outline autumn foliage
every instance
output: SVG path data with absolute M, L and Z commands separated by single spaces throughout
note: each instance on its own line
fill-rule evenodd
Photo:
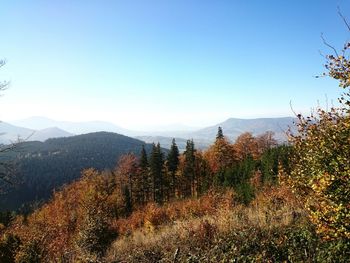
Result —
M 326 239 L 350 239 L 350 133 L 350 97 L 347 91 L 339 98 L 340 105 L 338 108 L 332 107 L 329 111 L 319 108 L 312 116 L 304 117 L 298 114 L 298 133 L 289 135 L 294 147 L 294 153 L 291 166 L 292 168 L 289 180 L 290 185 L 292 185 L 297 193 L 302 197 L 309 212 L 311 220 L 317 227 L 318 232 Z M 327 56 L 327 63 L 328 75 L 335 79 L 339 80 L 339 86 L 347 90 L 349 86 L 350 68 L 349 59 L 346 55 L 350 45 L 348 41 L 342 51 L 342 56 L 338 54 Z

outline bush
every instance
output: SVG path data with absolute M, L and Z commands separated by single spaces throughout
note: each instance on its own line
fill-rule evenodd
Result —
M 329 111 L 318 109 L 316 113 L 308 117 L 298 115 L 299 121 L 297 134 L 291 134 L 290 139 L 294 146 L 290 183 L 295 190 L 304 197 L 304 202 L 310 214 L 310 218 L 324 238 L 329 240 L 341 238 L 350 239 L 350 136 L 350 94 L 345 92 L 339 100 L 342 106 L 339 108 L 333 108 Z M 328 75 L 333 78 L 339 80 L 340 86 L 345 89 L 350 87 L 350 60 L 346 56 L 350 46 L 350 41 L 345 46 L 340 55 L 336 54 L 327 56 L 327 62 L 326 67 L 329 72 Z
M 83 259 L 86 260 L 96 259 L 102 257 L 110 244 L 116 237 L 113 231 L 110 230 L 107 221 L 106 216 L 102 212 L 95 209 L 90 209 L 86 215 L 83 223 L 80 227 L 77 236 L 76 240 L 76 244 L 78 248 Z
M 18 237 L 11 234 L 5 234 L 2 238 L 0 242 L 0 258 L 2 263 L 10 263 L 15 262 L 15 256 L 18 249 L 20 245 L 20 240 Z
M 36 240 L 32 240 L 30 241 L 25 243 L 21 245 L 17 254 L 15 258 L 15 262 L 18 263 L 38 263 L 43 262 L 44 253 L 40 246 L 40 242 Z
M 235 198 L 236 201 L 245 205 L 247 205 L 254 199 L 255 195 L 255 191 L 252 185 L 247 182 L 245 182 L 238 185 L 234 188 L 236 193 Z

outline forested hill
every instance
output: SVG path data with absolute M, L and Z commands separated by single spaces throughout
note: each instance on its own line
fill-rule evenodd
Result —
M 50 197 L 53 190 L 80 177 L 81 170 L 92 167 L 99 170 L 110 169 L 115 167 L 118 160 L 121 155 L 131 152 L 137 155 L 139 154 L 143 145 L 145 145 L 146 151 L 150 151 L 151 145 L 139 140 L 118 134 L 106 132 L 93 133 L 63 138 L 50 139 L 44 142 L 26 142 L 19 144 L 15 151 L 9 156 L 13 161 L 13 165 L 20 182 L 15 188 L 10 189 L 6 195 L 0 196 L 0 205 L 1 209 L 16 209 L 26 203 L 37 201 L 45 200 Z

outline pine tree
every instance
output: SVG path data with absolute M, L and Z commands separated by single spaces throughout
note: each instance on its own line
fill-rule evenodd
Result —
M 125 215 L 128 216 L 131 214 L 133 208 L 132 205 L 132 201 L 130 191 L 128 187 L 129 186 L 124 186 L 122 190 L 123 191 L 123 195 L 125 207 L 124 206 L 125 211 Z
M 222 128 L 219 127 L 215 142 L 214 144 L 209 147 L 205 154 L 212 172 L 213 172 L 216 183 L 216 185 L 221 185 L 225 169 L 229 168 L 233 164 L 234 160 L 234 153 L 233 148 L 229 141 L 224 137 Z
M 158 142 L 157 147 L 154 143 L 153 146 L 150 161 L 150 173 L 152 177 L 152 181 L 153 199 L 156 203 L 161 204 L 163 203 L 163 155 L 161 151 L 160 145 Z
M 186 145 L 186 149 L 184 153 L 185 158 L 184 177 L 183 193 L 184 197 L 188 197 L 191 196 L 194 191 L 195 165 L 195 151 L 194 144 L 193 140 L 188 140 Z
M 140 161 L 139 168 L 140 166 L 140 173 L 142 177 L 142 185 L 143 199 L 143 203 L 144 203 L 150 200 L 150 190 L 151 182 L 149 174 L 149 167 L 147 155 L 144 145 L 142 147 Z
M 173 139 L 169 154 L 168 153 L 167 162 L 168 160 L 167 164 L 168 170 L 170 174 L 170 194 L 171 196 L 169 197 L 173 198 L 175 197 L 176 187 L 176 172 L 178 168 L 179 162 L 179 151 L 175 141 L 175 139 Z
M 216 140 L 219 140 L 224 138 L 223 131 L 221 127 L 219 125 L 218 130 L 216 137 Z

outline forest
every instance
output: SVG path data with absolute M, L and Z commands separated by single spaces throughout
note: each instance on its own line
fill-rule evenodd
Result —
M 64 185 L 72 182 L 80 177 L 81 173 L 84 169 L 93 167 L 100 171 L 107 169 L 113 169 L 117 161 L 121 155 L 131 152 L 139 154 L 143 144 L 148 152 L 151 150 L 151 145 L 135 139 L 115 133 L 101 132 L 92 133 L 64 138 L 58 138 L 50 139 L 44 142 L 22 142 L 16 145 L 15 149 L 2 154 L 0 159 L 7 160 L 12 168 L 10 172 L 14 174 L 15 184 L 10 185 L 5 182 L 0 182 L 3 190 L 7 190 L 1 196 L 1 211 L 12 210 L 18 210 L 22 213 L 27 213 L 50 198 L 54 189 L 58 190 Z
M 240 135 L 233 144 L 224 136 L 224 132 L 219 126 L 215 142 L 207 151 L 197 151 L 192 140 L 187 141 L 186 150 L 180 155 L 174 139 L 169 152 L 163 152 L 159 144 L 154 144 L 148 155 L 143 146 L 138 155 L 130 153 L 121 156 L 115 169 L 102 171 L 91 168 L 83 171 L 81 179 L 65 186 L 62 190 L 54 192 L 52 199 L 29 215 L 2 214 L 2 236 L 0 247 L 2 262 L 164 262 L 173 258 L 175 262 L 226 262 L 234 258 L 244 261 L 258 261 L 265 257 L 274 262 L 286 261 L 295 262 L 315 261 L 346 262 L 349 251 L 349 216 L 343 202 L 348 202 L 347 166 L 333 171 L 331 178 L 315 177 L 310 185 L 302 180 L 306 173 L 312 173 L 331 156 L 314 156 L 313 147 L 319 147 L 319 133 L 338 126 L 342 121 L 328 120 L 327 124 L 311 122 L 300 117 L 299 135 L 290 135 L 294 145 L 278 145 L 270 131 L 255 137 L 248 133 Z M 323 147 L 328 148 L 345 134 L 340 133 L 330 142 L 324 142 Z M 340 151 L 335 158 L 345 157 L 349 152 Z M 332 167 L 322 165 L 322 169 L 336 169 Z M 305 163 L 305 157 L 314 161 Z M 310 166 L 308 170 L 302 170 L 306 165 Z M 320 214 L 321 209 L 326 209 L 325 213 Z M 329 171 L 321 170 L 323 175 Z
M 102 139 L 86 151 L 89 155 L 82 154 L 82 149 L 91 134 L 71 139 L 50 140 L 45 144 L 30 143 L 31 154 L 21 156 L 23 166 L 32 176 L 26 180 L 35 182 L 22 192 L 27 200 L 36 200 L 30 195 L 35 186 L 39 188 L 41 196 L 48 199 L 24 213 L 4 212 L 0 214 L 0 263 L 83 262 L 97 263 L 118 262 L 287 262 L 349 262 L 350 254 L 350 61 L 349 52 L 350 42 L 346 42 L 342 50 L 338 52 L 325 42 L 335 52 L 326 56 L 325 72 L 322 76 L 336 80 L 342 93 L 337 104 L 327 109 L 318 106 L 308 117 L 297 113 L 295 126 L 286 131 L 288 143 L 278 144 L 271 131 L 255 136 L 245 131 L 233 142 L 225 136 L 225 130 L 218 126 L 214 143 L 206 150 L 199 150 L 191 139 L 187 140 L 184 152 L 180 152 L 174 138 L 169 150 L 162 149 L 159 143 L 150 145 L 122 136 L 102 133 L 92 134 Z M 5 186 L 11 177 L 3 176 L 6 162 L 14 149 L 0 145 L 0 168 L 1 190 L 7 190 Z M 50 171 L 37 171 L 35 162 L 46 162 L 53 169 L 54 179 L 50 182 Z M 67 169 L 74 172 L 72 178 L 59 168 L 69 158 Z M 94 160 L 93 167 L 85 169 L 86 157 Z M 110 169 L 104 169 L 107 163 Z

